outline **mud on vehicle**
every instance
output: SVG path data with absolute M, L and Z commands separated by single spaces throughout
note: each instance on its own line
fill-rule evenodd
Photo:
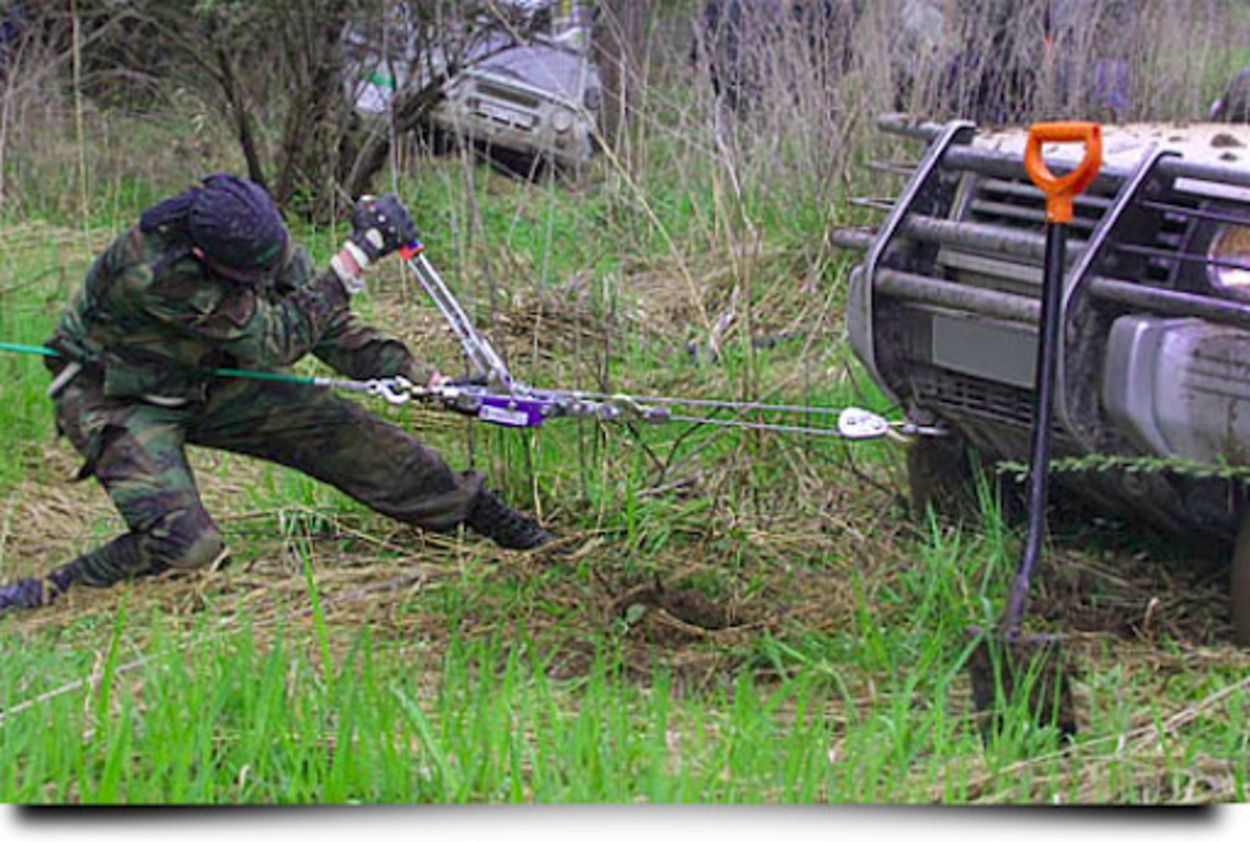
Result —
M 1077 495 L 1107 513 L 1141 517 L 1171 532 L 1233 539 L 1233 621 L 1239 643 L 1250 644 L 1250 536 L 1246 476 L 1231 469 L 1250 464 L 1250 131 L 1238 125 L 1107 127 L 1103 172 L 1077 204 L 1064 281 L 1055 405 L 1055 457 L 1095 462 L 1097 469 L 1058 470 L 1052 479 L 1058 492 Z M 973 460 L 1028 462 L 1044 246 L 1044 199 L 1024 171 L 1025 130 L 979 133 L 973 123 L 923 124 L 891 115 L 878 121 L 886 133 L 928 144 L 918 161 L 869 164 L 903 180 L 898 198 L 858 200 L 885 215 L 876 227 L 840 230 L 835 241 L 866 254 L 851 274 L 847 319 L 851 346 L 877 384 L 917 423 L 946 425 L 949 437 L 919 441 L 908 456 L 913 498 L 921 507 L 951 481 L 971 483 Z M 1063 173 L 1066 148 L 1057 148 L 1052 169 Z

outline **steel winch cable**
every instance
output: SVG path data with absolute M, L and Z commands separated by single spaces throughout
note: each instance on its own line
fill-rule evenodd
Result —
M 671 407 L 691 406 L 742 413 L 758 412 L 824 416 L 835 418 L 838 428 L 779 423 L 772 421 L 748 421 L 679 414 L 669 411 L 664 412 L 664 421 L 810 435 L 847 438 L 874 438 L 880 435 L 902 436 L 942 436 L 946 434 L 944 428 L 905 421 L 888 421 L 874 413 L 854 407 L 839 408 L 754 401 L 733 401 L 721 399 L 691 398 L 651 395 L 631 395 L 580 390 L 570 390 L 567 394 L 576 399 L 625 401 Z M 869 429 L 877 431 L 869 435 Z
M 699 416 L 670 415 L 668 419 L 674 422 L 742 429 L 747 429 L 770 432 L 778 432 L 838 438 L 849 438 L 842 431 L 832 428 L 810 427 L 762 422 L 741 421 L 732 419 L 722 419 Z
M 403 264 L 414 273 L 458 339 L 474 373 L 474 384 L 448 402 L 455 408 L 477 414 L 483 420 L 514 426 L 538 426 L 548 417 L 573 416 L 605 421 L 639 420 L 649 423 L 677 422 L 852 439 L 946 434 L 944 429 L 891 420 L 855 407 L 840 409 L 792 404 L 583 391 L 534 389 L 514 379 L 500 355 L 472 323 L 426 255 L 424 246 L 418 239 L 400 249 Z M 695 407 L 736 412 L 784 413 L 836 417 L 836 429 L 761 421 L 733 420 L 673 413 L 672 407 Z
M 649 395 L 631 395 L 630 398 L 641 403 L 650 403 L 666 405 L 685 405 L 739 411 L 783 412 L 797 414 L 828 415 L 837 416 L 842 410 L 833 408 L 804 405 L 766 403 L 754 401 L 732 401 L 720 399 L 689 398 Z M 617 393 L 607 393 L 579 390 L 570 390 L 569 394 L 579 398 L 599 400 L 611 399 L 617 397 Z
M 890 421 L 875 413 L 855 407 L 848 407 L 840 409 L 821 408 L 837 417 L 837 428 L 794 425 L 763 421 L 750 421 L 670 414 L 668 420 L 675 422 L 774 432 L 839 438 L 851 440 L 862 440 L 887 437 L 904 443 L 914 437 L 943 437 L 947 435 L 946 428 L 936 425 L 922 425 L 907 421 Z M 746 403 L 744 411 L 754 411 Z M 731 402 L 724 402 L 726 406 L 732 406 Z
M 360 380 L 232 368 L 216 368 L 202 372 L 211 377 L 301 384 L 335 389 L 382 398 L 392 405 L 403 405 L 411 400 L 439 402 L 443 407 L 495 425 L 514 427 L 538 427 L 552 417 L 577 417 L 604 422 L 678 423 L 853 440 L 865 440 L 885 437 L 904 441 L 913 436 L 942 436 L 946 430 L 902 421 L 890 421 L 877 414 L 856 407 L 836 408 L 726 400 L 534 389 L 518 383 L 513 392 L 502 393 L 477 383 L 416 386 L 401 376 Z M 691 405 L 736 412 L 783 412 L 835 416 L 837 427 L 811 426 L 674 413 L 666 407 Z M 0 342 L 0 351 L 59 358 L 62 354 L 47 346 Z
M 693 406 L 742 412 L 761 412 L 827 416 L 844 420 L 848 411 L 872 415 L 867 411 L 853 407 L 841 408 L 749 401 L 733 401 L 721 399 L 691 398 L 649 395 L 635 395 L 629 396 L 572 389 L 568 394 L 578 398 L 602 400 L 624 397 L 642 404 L 655 404 L 665 406 Z M 713 425 L 747 427 L 781 432 L 808 433 L 816 435 L 837 435 L 838 431 L 828 428 L 787 425 L 770 422 L 730 422 L 705 416 L 670 415 L 670 420 L 691 423 L 704 423 Z M 945 436 L 945 429 L 934 425 L 924 425 L 906 421 L 889 421 L 890 427 L 901 435 Z

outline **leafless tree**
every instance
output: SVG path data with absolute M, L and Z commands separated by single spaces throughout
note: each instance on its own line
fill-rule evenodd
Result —
M 155 77 L 194 89 L 233 129 L 251 179 L 266 186 L 280 205 L 317 221 L 332 218 L 355 198 L 369 190 L 386 163 L 393 139 L 416 128 L 440 99 L 443 81 L 467 62 L 486 32 L 503 28 L 517 35 L 520 22 L 495 3 L 446 0 L 399 3 L 386 0 L 165 0 L 81 0 L 78 12 L 93 26 L 113 25 L 118 34 L 95 45 L 96 60 L 114 70 L 128 66 L 132 77 Z M 364 76 L 380 74 L 397 81 L 388 112 L 369 120 L 356 112 L 354 85 Z

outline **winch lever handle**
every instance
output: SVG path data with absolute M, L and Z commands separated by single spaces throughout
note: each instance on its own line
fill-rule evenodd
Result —
M 1068 224 L 1074 219 L 1074 199 L 1089 186 L 1097 176 L 1102 164 L 1102 133 L 1100 124 L 1089 122 L 1035 123 L 1030 129 L 1024 159 L 1026 170 L 1034 183 L 1047 197 L 1047 221 Z M 1043 154 L 1043 143 L 1083 143 L 1085 147 L 1084 157 L 1074 170 L 1062 177 L 1055 176 L 1046 165 Z

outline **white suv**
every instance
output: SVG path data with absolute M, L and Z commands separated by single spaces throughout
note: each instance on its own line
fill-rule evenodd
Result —
M 548 0 L 520 0 L 511 4 L 540 21 L 541 32 L 524 41 L 502 30 L 476 42 L 465 61 L 465 69 L 453 76 L 444 87 L 445 98 L 431 111 L 431 124 L 451 136 L 489 149 L 500 149 L 531 159 L 541 159 L 562 169 L 576 171 L 588 162 L 596 147 L 595 131 L 603 94 L 599 71 L 590 58 L 590 14 L 577 3 Z M 348 37 L 361 54 L 351 88 L 358 112 L 368 116 L 382 115 L 389 109 L 395 90 L 410 80 L 417 57 L 411 54 L 393 64 L 393 74 L 382 55 L 356 33 Z M 438 65 L 438 58 L 426 56 L 422 64 Z

